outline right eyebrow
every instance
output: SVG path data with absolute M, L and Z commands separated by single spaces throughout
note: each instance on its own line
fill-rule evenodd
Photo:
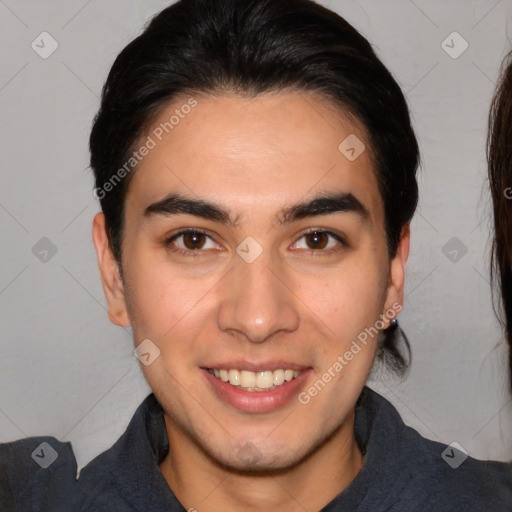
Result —
M 161 216 L 170 216 L 178 214 L 188 214 L 215 221 L 234 227 L 236 222 L 231 219 L 229 211 L 211 202 L 198 199 L 193 199 L 177 194 L 170 194 L 161 200 L 151 204 L 144 211 L 144 217 Z

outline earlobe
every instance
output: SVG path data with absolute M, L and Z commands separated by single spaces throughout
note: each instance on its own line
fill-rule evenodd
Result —
M 387 294 L 383 316 L 385 324 L 384 328 L 389 327 L 393 318 L 402 308 L 404 294 L 405 272 L 406 265 L 409 254 L 410 244 L 410 227 L 408 223 L 402 229 L 400 240 L 395 257 L 391 260 L 390 264 Z M 395 312 L 391 315 L 387 313 L 392 311 Z
M 127 310 L 123 282 L 121 278 L 119 266 L 111 250 L 106 229 L 104 213 L 99 212 L 95 217 L 93 221 L 93 228 L 92 232 L 93 240 L 96 249 L 98 265 L 100 271 L 104 293 L 108 304 L 108 314 L 110 321 L 116 325 L 123 327 L 129 326 L 130 322 Z

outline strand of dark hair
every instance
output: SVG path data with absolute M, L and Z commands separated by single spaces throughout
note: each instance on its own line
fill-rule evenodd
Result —
M 512 242 L 512 195 L 506 193 L 508 188 L 512 194 L 512 52 L 504 62 L 504 69 L 490 108 L 487 144 L 488 176 L 493 204 L 494 226 L 494 236 L 491 248 L 490 272 L 492 285 L 500 290 L 500 301 L 497 308 L 493 293 L 493 307 L 502 326 L 509 346 L 508 359 L 510 372 L 509 377 L 510 388 L 512 389 Z

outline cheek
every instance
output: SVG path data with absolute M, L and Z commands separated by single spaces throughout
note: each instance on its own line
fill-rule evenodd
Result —
M 376 327 L 376 323 L 383 311 L 386 283 L 386 272 L 373 259 L 373 265 L 362 258 L 358 264 L 351 264 L 330 273 L 329 279 L 303 282 L 301 294 L 310 296 L 309 305 L 315 314 L 308 316 L 314 320 L 313 330 L 322 329 L 327 333 L 327 338 L 317 345 L 316 350 L 319 365 L 316 377 L 300 398 L 300 404 L 307 404 L 313 414 L 323 418 L 327 425 L 338 422 L 343 411 L 346 411 L 347 404 L 354 402 L 368 377 L 374 362 L 380 332 Z
M 199 278 L 184 277 L 182 272 L 148 252 L 132 253 L 131 260 L 126 274 L 127 280 L 130 283 L 127 300 L 129 312 L 137 341 L 146 337 L 159 341 L 163 344 L 185 328 L 192 334 L 195 325 L 199 325 L 198 318 L 204 310 L 207 300 L 208 291 L 213 291 L 215 286 L 215 277 L 206 275 Z
M 386 280 L 386 273 L 370 254 L 368 258 L 360 257 L 354 257 L 353 261 L 347 260 L 341 265 L 329 269 L 321 275 L 296 277 L 296 285 L 297 294 L 305 305 L 305 311 L 311 311 L 315 317 L 326 325 L 329 337 L 337 340 L 342 344 L 349 342 L 367 327 L 374 324 L 382 312 L 385 300 Z

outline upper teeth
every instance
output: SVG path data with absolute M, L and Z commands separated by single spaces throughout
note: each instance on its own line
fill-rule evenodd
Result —
M 265 371 L 255 372 L 243 370 L 231 369 L 224 369 L 216 370 L 209 369 L 210 373 L 214 374 L 218 378 L 225 382 L 228 382 L 232 385 L 237 386 L 251 390 L 268 390 L 274 386 L 278 386 L 297 377 L 301 372 L 298 371 L 278 369 L 274 371 Z

